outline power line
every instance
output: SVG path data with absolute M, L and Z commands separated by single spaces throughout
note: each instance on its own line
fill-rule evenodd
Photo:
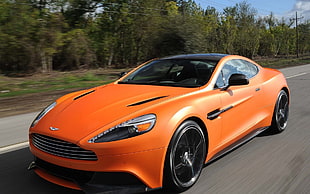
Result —
M 295 18 L 292 18 L 289 20 L 294 21 L 295 21 L 296 29 L 296 55 L 298 59 L 299 56 L 299 40 L 298 25 L 298 20 L 304 18 L 302 17 L 298 17 L 298 14 L 296 10 L 296 13 Z

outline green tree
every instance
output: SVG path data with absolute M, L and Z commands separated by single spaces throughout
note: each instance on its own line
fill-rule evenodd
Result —
M 220 37 L 218 33 L 220 21 L 219 18 L 220 13 L 213 7 L 208 6 L 206 10 L 205 9 L 205 14 L 203 20 L 204 20 L 203 29 L 204 36 L 205 40 L 205 47 L 204 52 L 220 52 L 220 48 L 222 48 L 217 44 L 221 41 Z
M 183 53 L 219 52 L 244 55 L 251 58 L 257 55 L 266 56 L 289 55 L 296 53 L 296 31 L 293 27 L 293 23 L 287 23 L 285 19 L 277 20 L 272 12 L 269 16 L 258 18 L 257 12 L 251 5 L 244 1 L 231 7 L 225 7 L 222 13 L 210 6 L 204 10 L 193 0 L 69 0 L 22 0 L 16 1 L 0 0 L 0 71 L 5 72 L 32 71 L 40 70 L 47 72 L 57 68 L 66 70 L 84 67 L 97 67 L 114 66 L 119 67 L 135 65 L 151 58 Z M 300 24 L 298 29 L 300 53 L 310 53 L 309 21 Z
M 37 18 L 38 14 L 37 12 L 32 10 L 30 6 L 25 3 L 21 1 L 20 4 L 15 4 L 10 1 L 2 0 L 0 2 L 0 69 L 6 72 L 29 71 L 35 69 L 34 64 L 36 62 L 35 43 L 32 37 L 36 34 L 38 21 L 34 18 Z
M 303 54 L 310 53 L 310 20 L 309 20 L 304 23 L 300 24 L 298 28 L 299 30 L 299 44 L 300 42 L 299 49 L 300 53 Z
M 83 29 L 75 29 L 63 34 L 63 41 L 61 49 L 61 53 L 60 51 L 55 57 L 56 62 L 57 60 L 57 67 L 58 69 L 67 70 L 78 69 L 82 66 L 88 67 L 89 68 L 95 66 L 96 62 L 96 56 L 91 46 L 91 43 L 87 35 Z
M 67 22 L 71 27 L 76 28 L 74 27 L 81 28 L 86 28 L 87 26 L 88 19 L 93 17 L 93 15 L 98 8 L 99 8 L 102 1 L 100 0 L 67 0 L 66 5 L 62 10 Z M 106 2 L 105 0 L 103 3 Z
M 62 14 L 58 13 L 48 13 L 43 15 L 45 16 L 39 19 L 38 30 L 38 31 L 36 35 L 37 41 L 36 48 L 41 62 L 41 66 L 42 72 L 49 72 L 53 70 L 53 61 L 54 57 L 60 50 L 59 48 L 62 46 L 63 42 L 63 35 L 62 30 L 65 26 L 65 23 L 63 23 L 63 19 Z
M 242 2 L 237 4 L 236 5 L 236 24 L 238 29 L 237 38 L 236 36 L 235 46 L 237 50 L 238 54 L 249 57 L 251 58 L 255 56 L 257 52 L 259 44 L 259 29 L 257 24 L 255 18 L 257 11 L 253 8 L 245 1 Z
M 236 42 L 238 32 L 237 23 L 237 8 L 235 7 L 228 7 L 224 9 L 223 15 L 221 19 L 221 25 L 219 31 L 220 31 L 222 36 L 221 36 L 223 48 L 223 50 L 226 53 L 236 54 L 236 51 L 234 43 Z

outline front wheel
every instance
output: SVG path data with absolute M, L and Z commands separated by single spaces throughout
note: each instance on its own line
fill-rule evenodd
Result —
M 278 96 L 273 115 L 272 124 L 270 128 L 271 131 L 275 133 L 280 133 L 285 130 L 286 126 L 287 126 L 289 111 L 289 101 L 288 94 L 283 90 L 281 90 Z
M 206 155 L 206 141 L 203 133 L 200 127 L 196 122 L 192 121 L 186 121 L 179 126 L 172 139 L 168 148 L 166 159 L 165 170 L 165 186 L 175 191 L 181 192 L 191 187 L 197 180 L 202 170 L 204 163 Z

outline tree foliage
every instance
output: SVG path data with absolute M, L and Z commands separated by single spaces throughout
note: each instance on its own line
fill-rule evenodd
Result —
M 292 23 L 277 19 L 272 13 L 265 17 L 259 17 L 256 10 L 244 1 L 233 6 L 224 8 L 221 12 L 210 6 L 204 10 L 192 0 L 59 0 L 55 1 L 49 0 L 0 0 L 0 73 L 41 71 L 46 72 L 56 69 L 61 70 L 69 70 L 84 67 L 122 67 L 134 65 L 151 58 L 183 53 L 201 53 L 214 52 L 244 55 L 251 58 L 259 56 L 291 55 L 296 53 L 297 42 L 299 43 L 299 50 L 301 54 L 310 52 L 310 25 L 309 21 L 300 24 L 298 28 L 299 38 L 296 42 L 296 30 Z

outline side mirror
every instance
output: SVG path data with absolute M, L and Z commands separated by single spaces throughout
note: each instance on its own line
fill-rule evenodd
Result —
M 249 84 L 249 80 L 247 78 L 244 74 L 232 74 L 229 79 L 229 86 L 247 85 Z
M 247 77 L 243 74 L 232 74 L 229 79 L 228 81 L 228 85 L 220 90 L 227 90 L 230 86 L 234 86 L 247 85 L 249 84 L 249 81 Z
M 126 75 L 128 73 L 126 72 L 122 72 L 119 74 L 119 78 L 120 78 Z

